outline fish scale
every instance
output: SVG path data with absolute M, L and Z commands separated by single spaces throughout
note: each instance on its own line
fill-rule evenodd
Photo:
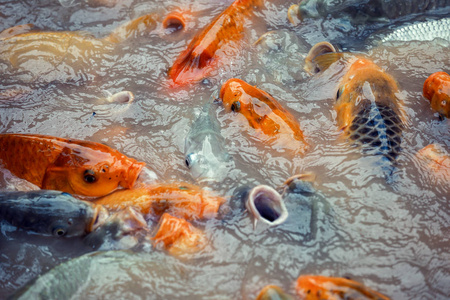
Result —
M 365 106 L 355 117 L 349 129 L 349 138 L 356 143 L 365 146 L 364 152 L 373 154 L 374 155 L 382 155 L 390 161 L 394 161 L 401 150 L 400 146 L 401 140 L 400 134 L 402 131 L 402 125 L 401 120 L 392 108 L 388 106 L 376 103 L 371 103 Z

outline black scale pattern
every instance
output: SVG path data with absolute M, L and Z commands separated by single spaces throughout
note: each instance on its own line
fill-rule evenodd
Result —
M 395 111 L 388 106 L 375 103 L 365 106 L 354 119 L 349 129 L 350 131 L 350 140 L 363 147 L 365 153 L 376 155 L 382 155 L 390 161 L 395 161 L 401 149 L 401 134 L 403 129 L 403 125 L 401 119 Z

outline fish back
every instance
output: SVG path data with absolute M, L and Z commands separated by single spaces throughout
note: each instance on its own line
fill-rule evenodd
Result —
M 63 145 L 56 139 L 51 139 L 43 137 L 27 135 L 5 134 L 0 134 L 0 160 L 2 165 L 16 176 L 26 180 L 42 188 L 43 180 L 48 166 L 55 161 L 55 160 L 63 150 Z

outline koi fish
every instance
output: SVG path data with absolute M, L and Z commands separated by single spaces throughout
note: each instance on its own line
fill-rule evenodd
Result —
M 206 245 L 206 238 L 203 232 L 195 227 L 186 220 L 172 216 L 168 213 L 164 213 L 159 222 L 157 231 L 153 239 L 155 248 L 161 247 L 166 250 L 171 254 L 176 256 L 187 253 L 194 253 L 199 251 Z
M 336 300 L 343 299 L 389 300 L 389 298 L 384 295 L 369 288 L 358 282 L 344 278 L 308 275 L 298 277 L 297 281 L 296 290 L 301 299 L 310 300 L 323 300 L 328 299 Z
M 258 295 L 256 299 L 257 300 L 293 300 L 295 299 L 291 296 L 285 293 L 280 287 L 273 285 L 269 285 L 264 287 Z
M 305 18 L 317 18 L 331 16 L 337 18 L 344 18 L 349 19 L 352 23 L 359 24 L 383 20 L 385 21 L 399 18 L 408 15 L 446 8 L 450 6 L 450 1 L 432 0 L 427 1 L 419 0 L 394 1 L 388 0 L 342 0 L 338 1 L 332 0 L 303 0 L 297 5 L 292 5 L 288 12 L 288 18 L 291 19 L 296 16 L 302 20 Z
M 46 190 L 36 190 L 38 191 L 18 192 L 4 192 L 0 193 L 0 218 L 19 228 L 35 232 L 40 234 L 58 237 L 66 237 L 81 236 L 93 231 L 103 224 L 109 215 L 106 209 L 102 206 L 97 205 L 77 199 L 67 193 L 58 191 Z
M 179 86 L 187 84 L 191 82 L 200 80 L 209 74 L 213 68 L 220 55 L 217 52 L 231 42 L 240 40 L 243 36 L 244 26 L 246 20 L 254 7 L 260 4 L 262 0 L 235 0 L 231 5 L 211 22 L 203 31 L 193 38 L 186 50 L 181 53 L 175 61 L 173 65 L 169 70 L 168 75 L 173 81 L 174 85 Z
M 448 152 L 441 146 L 437 144 L 430 144 L 422 149 L 416 154 L 417 158 L 425 162 L 428 168 L 437 178 L 441 178 L 443 181 L 448 183 L 450 180 L 450 156 Z
M 111 34 L 102 39 L 98 39 L 87 33 L 66 31 L 48 32 L 27 31 L 22 27 L 18 30 L 5 30 L 0 40 L 0 63 L 4 64 L 11 75 L 10 81 L 15 84 L 17 80 L 27 83 L 47 83 L 55 81 L 59 82 L 82 81 L 92 78 L 95 74 L 92 61 L 100 58 L 114 50 L 117 44 L 151 31 L 156 28 L 155 15 L 145 15 L 122 25 L 114 30 Z M 32 29 L 31 24 L 28 28 Z
M 130 206 L 136 207 L 145 215 L 153 213 L 159 215 L 165 212 L 169 212 L 175 215 L 189 220 L 193 219 L 212 218 L 217 215 L 220 205 L 226 201 L 223 197 L 216 196 L 209 191 L 201 189 L 200 187 L 184 183 L 170 183 L 168 184 L 158 184 L 150 185 L 136 189 L 126 190 L 121 190 L 101 198 L 95 201 L 96 204 L 104 205 L 107 208 L 113 210 L 120 210 Z
M 231 157 L 225 147 L 225 140 L 220 131 L 220 125 L 217 120 L 212 114 L 211 107 L 213 103 L 207 102 L 202 109 L 198 117 L 194 122 L 185 140 L 185 161 L 186 165 L 190 170 L 193 177 L 200 181 L 216 181 L 221 182 L 227 175 L 231 167 Z
M 423 93 L 424 97 L 430 101 L 432 109 L 438 112 L 440 116 L 445 116 L 446 118 L 450 118 L 450 75 L 444 72 L 436 72 L 429 76 L 425 82 L 423 88 Z
M 394 78 L 373 62 L 366 58 L 345 53 L 336 53 L 334 47 L 325 42 L 316 44 L 310 51 L 306 59 L 306 69 L 313 73 L 320 73 L 327 69 L 334 63 L 339 61 L 344 63 L 347 67 L 339 82 L 336 98 L 335 109 L 337 113 L 337 118 L 338 127 L 351 142 L 363 147 L 363 152 L 370 155 L 379 155 L 391 162 L 395 161 L 400 151 L 401 135 L 405 124 L 401 102 L 397 97 L 398 87 Z
M 4 167 L 18 177 L 26 180 L 43 189 L 57 190 L 73 194 L 98 197 L 108 194 L 121 186 L 125 188 L 132 188 L 139 174 L 145 163 L 136 161 L 105 145 L 93 142 L 39 135 L 17 134 L 0 134 L 0 161 Z
M 226 111 L 231 111 L 242 114 L 248 121 L 248 125 L 264 135 L 271 144 L 292 150 L 297 154 L 303 155 L 307 149 L 308 145 L 298 122 L 279 102 L 266 92 L 248 84 L 241 79 L 232 78 L 223 84 L 219 96 L 223 102 Z

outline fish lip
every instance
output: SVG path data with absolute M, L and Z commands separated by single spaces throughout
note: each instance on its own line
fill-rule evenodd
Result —
M 258 185 L 251 190 L 248 196 L 246 203 L 246 207 L 249 211 L 254 217 L 256 221 L 261 221 L 266 224 L 270 226 L 274 226 L 282 224 L 286 220 L 288 216 L 288 212 L 286 208 L 283 200 L 281 196 L 277 191 L 270 187 L 265 185 Z M 270 221 L 263 217 L 258 210 L 255 204 L 255 200 L 262 194 L 265 194 L 270 200 L 278 206 L 280 212 L 280 216 L 274 221 Z
M 109 213 L 107 209 L 102 205 L 95 205 L 94 209 L 94 213 L 92 221 L 89 225 L 87 230 L 88 232 L 92 232 L 94 231 L 105 223 L 105 222 L 109 217 Z
M 128 169 L 128 170 L 124 172 L 124 180 L 121 181 L 120 184 L 122 187 L 130 189 L 134 186 L 138 178 L 140 173 L 146 164 L 143 162 L 135 162 L 131 164 L 131 165 Z

